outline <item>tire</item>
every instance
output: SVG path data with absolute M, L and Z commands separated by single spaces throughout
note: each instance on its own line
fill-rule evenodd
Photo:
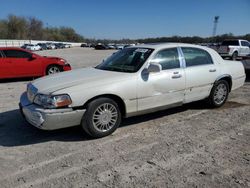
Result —
M 87 109 L 84 115 L 83 116 L 81 125 L 85 132 L 94 138 L 99 138 L 112 134 L 119 126 L 121 122 L 121 113 L 119 107 L 115 101 L 109 98 L 98 98 L 88 104 Z
M 229 91 L 229 85 L 227 81 L 223 80 L 218 80 L 214 85 L 210 93 L 210 95 L 208 99 L 208 102 L 211 107 L 216 108 L 221 107 L 226 101 L 228 97 Z
M 60 66 L 56 65 L 51 65 L 47 67 L 46 71 L 46 75 L 49 75 L 57 73 L 62 72 L 62 70 Z
M 236 50 L 232 55 L 232 60 L 235 60 L 233 61 L 237 60 L 238 54 L 238 52 Z

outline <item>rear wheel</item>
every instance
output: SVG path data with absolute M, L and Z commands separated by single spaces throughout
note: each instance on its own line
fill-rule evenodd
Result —
M 218 80 L 214 85 L 211 91 L 210 95 L 208 99 L 208 101 L 211 107 L 219 107 L 223 105 L 226 101 L 228 97 L 229 91 L 229 85 L 227 81 L 223 80 Z
M 119 107 L 115 101 L 109 98 L 98 98 L 90 103 L 88 106 L 86 111 L 83 117 L 82 124 L 82 126 L 86 133 L 95 138 L 98 138 L 106 136 L 112 134 L 119 126 L 121 122 L 121 113 Z
M 61 72 L 61 67 L 57 65 L 52 65 L 48 66 L 48 67 L 46 71 L 46 75 L 49 75 Z
M 232 55 L 232 60 L 237 60 L 238 54 L 238 52 L 236 50 Z

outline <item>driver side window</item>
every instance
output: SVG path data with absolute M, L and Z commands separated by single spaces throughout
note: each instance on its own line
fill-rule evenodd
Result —
M 171 48 L 169 49 L 165 49 L 158 52 L 154 58 L 153 61 L 158 63 L 162 66 L 162 70 L 172 69 L 176 68 L 180 68 L 180 63 L 177 48 Z
M 19 50 L 3 50 L 3 52 L 7 58 L 30 58 L 31 56 L 31 54 L 27 52 Z

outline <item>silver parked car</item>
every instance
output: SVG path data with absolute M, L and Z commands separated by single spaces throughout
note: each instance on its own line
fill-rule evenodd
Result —
M 194 101 L 205 99 L 214 107 L 219 107 L 223 105 L 227 99 L 229 92 L 243 85 L 246 77 L 242 63 L 234 61 L 223 60 L 217 52 L 210 48 L 188 44 L 170 43 L 156 44 L 136 46 L 126 48 L 114 54 L 99 65 L 93 68 L 87 68 L 75 70 L 41 78 L 34 81 L 28 84 L 26 92 L 22 94 L 20 101 L 20 107 L 24 116 L 29 123 L 41 129 L 51 130 L 73 126 L 77 125 L 81 125 L 88 134 L 96 138 L 108 135 L 115 131 L 120 124 L 123 118 L 156 111 L 180 105 Z

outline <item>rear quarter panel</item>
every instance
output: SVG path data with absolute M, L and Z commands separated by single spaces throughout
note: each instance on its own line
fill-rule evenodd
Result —
M 244 85 L 246 77 L 245 71 L 242 62 L 238 61 L 237 61 L 223 60 L 225 61 L 221 64 L 222 70 L 222 74 L 229 75 L 231 76 L 232 80 L 232 86 L 231 90 L 234 90 Z
M 242 62 L 239 61 L 225 60 L 215 51 L 211 49 L 212 50 L 208 50 L 217 68 L 216 69 L 218 73 L 218 79 L 225 76 L 230 76 L 232 79 L 232 86 L 231 90 L 234 90 L 244 85 L 245 79 L 246 77 L 244 67 L 242 63 Z

